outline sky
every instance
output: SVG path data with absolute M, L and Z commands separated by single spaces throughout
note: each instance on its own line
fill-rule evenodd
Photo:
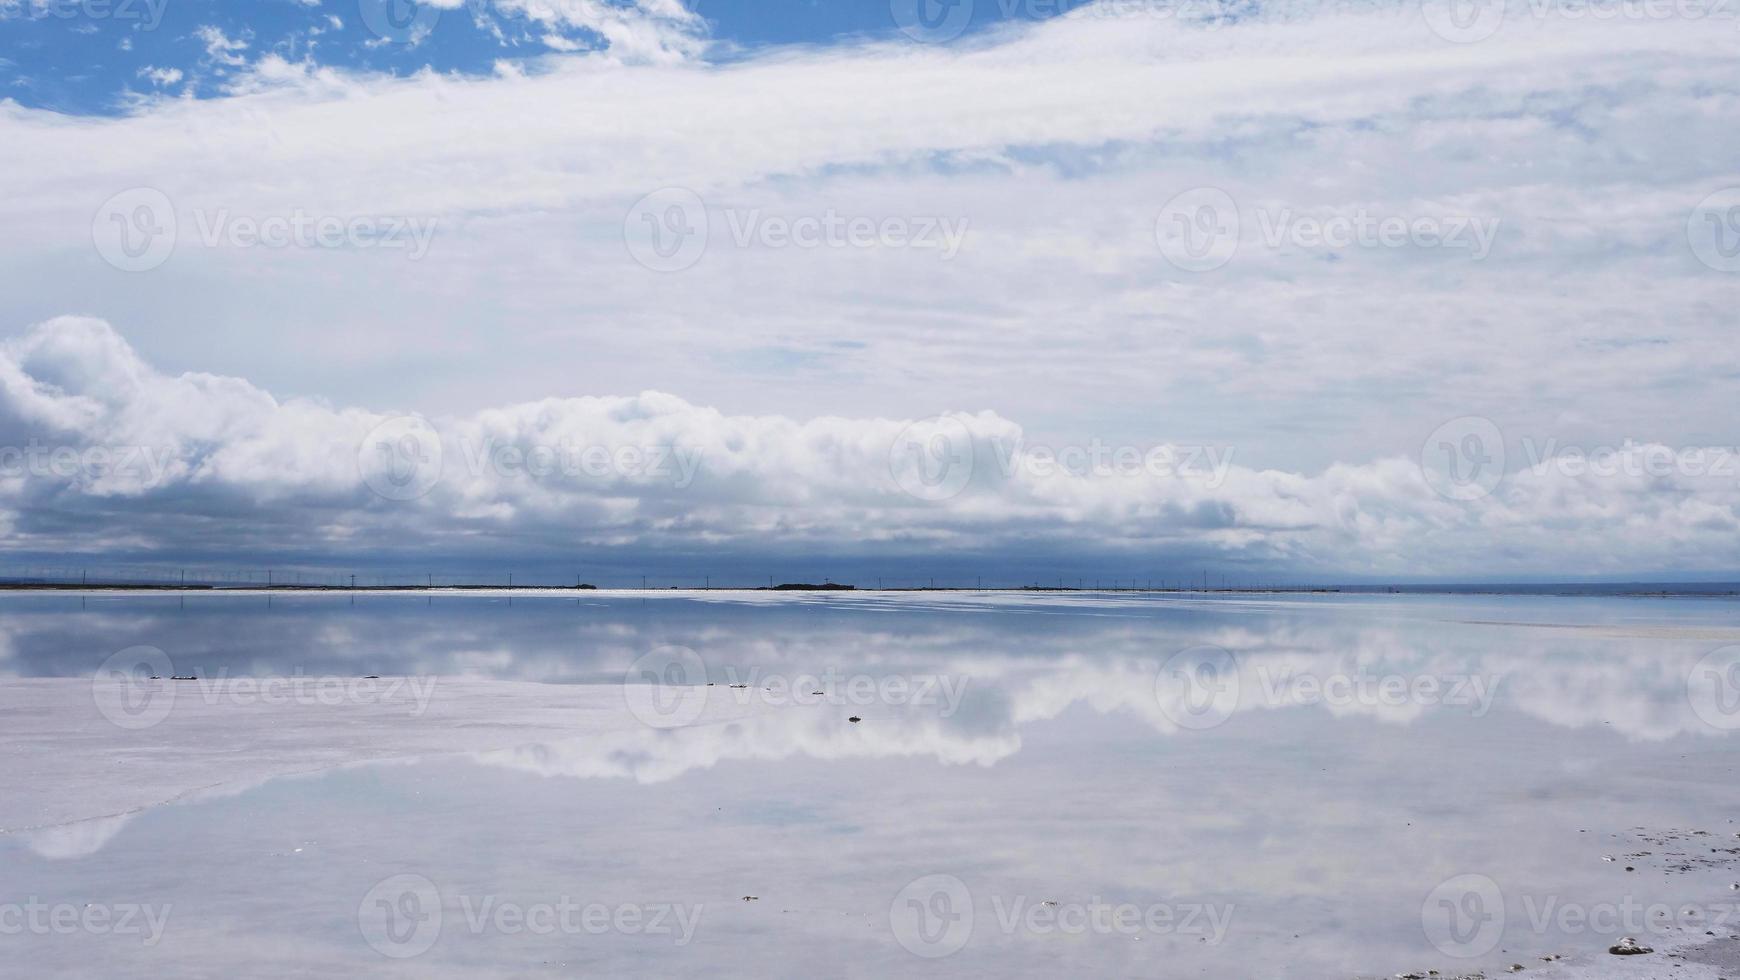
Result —
M 1740 20 L 1725 2 L 1226 3 L 1195 0 L 682 3 L 677 0 L 257 0 L 0 0 L 0 469 L 0 564 L 280 566 L 380 574 L 507 569 L 558 579 L 945 581 L 1384 581 L 1701 580 L 1740 577 L 1740 489 L 1732 312 L 1740 277 Z

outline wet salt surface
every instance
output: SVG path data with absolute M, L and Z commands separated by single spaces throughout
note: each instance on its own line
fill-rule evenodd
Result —
M 1736 714 L 1718 641 L 1740 627 L 1740 607 L 1722 601 L 1473 597 L 816 596 L 738 601 L 712 594 L 641 599 L 333 598 L 174 597 L 0 598 L 0 670 L 36 679 L 0 684 L 7 780 L 59 805 L 62 822 L 49 828 L 0 814 L 0 956 L 24 975 L 861 975 L 1378 976 L 1434 968 L 1447 977 L 1526 964 L 1527 975 L 1721 976 L 1717 969 L 1667 958 L 1685 940 L 1740 934 Z M 454 707 L 433 729 L 375 703 L 261 705 L 230 693 L 238 678 L 297 676 L 433 678 Z M 154 726 L 129 731 L 96 710 L 91 676 L 115 650 L 150 643 L 204 682 Z M 623 677 L 679 645 L 694 653 L 713 685 L 649 685 L 661 698 L 634 702 Z M 117 817 L 97 760 L 148 776 L 146 800 L 204 778 L 200 791 Z M 396 761 L 296 775 L 299 751 L 342 760 L 362 744 Z M 58 723 L 83 733 L 77 744 L 24 737 Z M 1625 935 L 1659 951 L 1629 958 L 1605 953 Z M 695 662 L 666 653 L 653 666 Z

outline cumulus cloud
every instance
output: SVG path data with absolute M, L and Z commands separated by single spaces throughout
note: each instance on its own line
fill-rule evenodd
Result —
M 1320 572 L 1446 575 L 1543 574 L 1570 568 L 1614 573 L 1725 568 L 1740 541 L 1740 495 L 1731 454 L 1714 453 L 1697 469 L 1672 463 L 1663 446 L 1634 445 L 1594 459 L 1550 456 L 1510 472 L 1484 496 L 1448 497 L 1419 459 L 1394 458 L 1306 473 L 1254 469 L 1191 447 L 1039 444 L 1017 422 L 990 411 L 956 412 L 928 419 L 728 415 L 668 393 L 550 398 L 425 419 L 302 398 L 281 400 L 243 379 L 192 372 L 172 375 L 153 368 L 105 322 L 59 317 L 0 345 L 0 493 L 9 544 L 16 550 L 101 552 L 119 542 L 171 557 L 187 533 L 205 545 L 242 551 L 276 546 L 348 554 L 383 548 L 408 535 L 436 553 L 508 547 L 535 558 L 594 546 L 690 554 L 798 547 L 900 554 L 1041 550 L 1141 556 L 1189 546 L 1229 560 Z

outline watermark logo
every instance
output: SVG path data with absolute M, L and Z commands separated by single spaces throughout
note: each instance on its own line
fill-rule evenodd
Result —
M 634 717 L 650 727 L 664 729 L 686 726 L 698 720 L 706 710 L 708 699 L 707 668 L 699 654 L 686 646 L 660 646 L 637 658 L 623 676 L 623 689 L 628 709 Z
M 432 32 L 441 15 L 441 10 L 432 3 L 415 0 L 358 0 L 361 18 L 366 27 L 378 38 L 385 42 L 417 45 Z
M 286 213 L 263 215 L 232 214 L 228 208 L 193 210 L 193 223 L 200 244 L 208 249 L 226 246 L 230 248 L 404 250 L 409 261 L 418 261 L 427 255 L 439 223 L 439 218 L 392 215 L 356 215 L 316 214 L 297 207 Z
M 445 928 L 462 929 L 473 937 L 494 933 L 505 936 L 599 936 L 609 934 L 666 938 L 678 947 L 690 944 L 703 916 L 705 905 L 661 902 L 621 903 L 585 902 L 564 894 L 554 900 L 526 903 L 489 895 L 458 894 L 450 904 L 437 884 L 418 874 L 399 874 L 379 882 L 362 898 L 357 911 L 358 926 L 366 942 L 382 955 L 392 959 L 410 959 L 430 950 L 440 938 Z M 459 910 L 458 918 L 444 913 L 444 907 Z
M 1553 437 L 1539 443 L 1530 436 L 1521 440 L 1527 472 L 1540 478 L 1552 472 L 1570 478 L 1667 478 L 1718 479 L 1740 484 L 1740 448 L 1715 446 L 1670 447 L 1653 443 L 1641 443 L 1629 438 L 1617 445 L 1586 446 L 1561 444 Z
M 166 930 L 173 906 L 130 903 L 48 903 L 33 896 L 22 902 L 0 903 L 0 936 L 32 935 L 37 936 L 106 936 L 139 937 L 142 947 L 154 947 L 159 944 Z
M 1273 254 L 1288 248 L 1315 251 L 1356 249 L 1375 250 L 1409 249 L 1467 253 L 1475 262 L 1489 257 L 1500 229 L 1501 219 L 1467 214 L 1414 214 L 1388 213 L 1367 207 L 1299 211 L 1282 205 L 1254 209 L 1255 233 L 1250 242 Z M 1164 258 L 1183 271 L 1208 272 L 1229 264 L 1242 247 L 1247 217 L 1227 191 L 1204 186 L 1178 194 L 1162 208 L 1155 222 L 1155 240 Z
M 873 248 L 935 250 L 943 261 L 952 260 L 959 252 L 969 229 L 970 219 L 917 215 L 874 216 L 844 214 L 830 207 L 817 214 L 766 214 L 760 208 L 734 209 L 724 210 L 732 243 L 739 249 L 755 246 L 770 249 L 869 249 Z
M 1505 930 L 1505 898 L 1496 882 L 1490 877 L 1479 874 L 1462 874 L 1442 882 L 1427 895 L 1421 906 L 1421 921 L 1426 939 L 1443 955 L 1460 959 L 1482 956 L 1496 948 Z
M 705 252 L 709 237 L 709 216 L 705 204 L 698 194 L 686 188 L 668 187 L 649 193 L 636 202 L 625 217 L 623 231 L 625 244 L 630 255 L 643 266 L 656 272 L 675 272 L 685 270 L 699 262 Z
M 174 676 L 170 657 L 158 647 L 137 644 L 117 652 L 105 659 L 93 678 L 93 698 L 98 711 L 111 723 L 122 729 L 137 731 L 150 728 L 162 722 L 173 711 L 176 695 L 173 685 L 164 679 Z
M 439 219 L 404 216 L 314 214 L 299 208 L 282 214 L 236 215 L 226 208 L 200 209 L 192 210 L 194 241 L 202 247 L 403 250 L 413 262 L 427 255 Z M 139 187 L 116 194 L 101 205 L 93 218 L 92 238 L 99 255 L 112 266 L 126 272 L 146 272 L 160 267 L 173 255 L 179 241 L 180 219 L 168 196 L 155 188 Z
M 1462 214 L 1434 215 L 1408 215 L 1376 213 L 1363 206 L 1347 212 L 1327 215 L 1301 214 L 1287 207 L 1257 210 L 1258 235 L 1264 247 L 1272 251 L 1288 246 L 1304 249 L 1403 249 L 1466 251 L 1475 262 L 1490 256 L 1502 219 Z
M 890 446 L 888 464 L 896 485 L 914 499 L 940 503 L 958 495 L 969 485 L 975 466 L 975 442 L 971 430 L 961 419 L 948 416 L 939 416 L 911 423 L 897 434 Z
M 953 259 L 962 247 L 969 228 L 969 219 L 921 215 L 888 215 L 848 214 L 831 207 L 808 213 L 779 213 L 760 208 L 721 208 L 729 243 L 737 249 L 903 249 L 936 251 L 944 261 Z M 684 271 L 699 262 L 711 243 L 713 212 L 696 193 L 682 188 L 666 188 L 644 196 L 624 217 L 624 241 L 630 256 L 645 267 L 660 272 Z
M 361 934 L 369 946 L 385 957 L 399 959 L 415 957 L 429 950 L 439 940 L 443 927 L 443 905 L 439 889 L 428 878 L 415 874 L 400 874 L 380 881 L 364 895 L 357 909 L 357 921 Z
M 1200 187 L 1185 191 L 1175 196 L 1163 206 L 1156 220 L 1154 236 L 1162 255 L 1177 268 L 1190 272 L 1208 272 L 1222 267 L 1232 260 L 1238 248 L 1241 234 L 1241 218 L 1236 202 L 1226 191 L 1212 187 Z
M 1740 272 L 1740 187 L 1730 187 L 1716 192 L 1703 199 L 1692 211 L 1687 224 L 1687 239 L 1693 253 L 1704 265 L 1714 270 L 1727 273 Z
M 473 478 L 489 472 L 502 479 L 523 476 L 539 479 L 558 477 L 605 479 L 613 477 L 640 482 L 665 485 L 680 490 L 690 487 L 703 464 L 703 451 L 695 447 L 660 445 L 589 445 L 567 438 L 556 444 L 499 442 L 492 436 L 480 439 L 460 438 L 459 443 L 467 471 Z
M 928 959 L 947 957 L 962 950 L 970 939 L 974 928 L 973 895 L 962 880 L 950 874 L 932 874 L 917 878 L 901 889 L 891 903 L 889 911 L 890 926 L 897 942 L 910 953 Z
M 945 43 L 959 37 L 968 28 L 974 8 L 974 0 L 890 0 L 890 12 L 894 23 L 905 36 L 920 43 Z
M 1424 0 L 1421 8 L 1426 24 L 1442 39 L 1461 45 L 1488 40 L 1510 23 L 1526 20 L 1544 22 L 1549 20 L 1610 22 L 1717 21 L 1728 23 L 1736 18 L 1731 0 L 1509 0 Z
M 443 445 L 439 434 L 430 423 L 420 417 L 403 416 L 387 419 L 370 431 L 358 447 L 358 467 L 365 484 L 380 497 L 394 501 L 407 501 L 417 499 L 429 493 L 441 479 L 443 472 Z
M 167 719 L 181 699 L 192 697 L 207 706 L 223 705 L 240 708 L 295 706 L 338 707 L 348 705 L 407 707 L 410 717 L 421 717 L 431 704 L 438 681 L 436 677 L 360 677 L 295 675 L 263 677 L 230 677 L 222 670 L 214 676 L 179 675 L 170 657 L 159 648 L 141 645 L 119 651 L 105 660 L 93 678 L 93 699 L 100 713 L 116 726 L 133 732 L 151 728 Z
M 909 424 L 890 442 L 889 471 L 900 490 L 916 499 L 935 502 L 951 499 L 970 486 L 976 473 L 1004 482 L 1021 479 L 1039 482 L 1059 478 L 1188 480 L 1215 489 L 1225 484 L 1232 470 L 1234 447 L 1112 444 L 1095 437 L 1081 443 L 1054 445 L 1027 442 L 1021 435 L 976 434 L 960 416 L 938 416 Z
M 156 30 L 162 22 L 169 0 L 30 0 L 32 18 L 49 17 L 64 20 L 79 18 L 94 20 L 109 20 L 134 23 L 133 29 L 147 32 Z M 0 2 L 0 8 L 6 8 L 6 4 Z
M 1158 936 L 1193 937 L 1204 944 L 1219 945 L 1229 932 L 1235 912 L 1233 905 L 1196 902 L 1141 903 L 1108 901 L 1096 895 L 1085 901 L 1036 900 L 1025 895 L 991 894 L 988 902 L 974 896 L 962 880 L 951 874 L 932 874 L 917 878 L 899 891 L 889 907 L 890 926 L 898 943 L 914 955 L 933 960 L 959 952 L 979 929 L 994 929 L 1003 936 L 1115 936 L 1138 937 L 1145 933 Z
M 1484 956 L 1499 946 L 1508 931 L 1522 930 L 1537 937 L 1599 936 L 1617 941 L 1609 952 L 1649 952 L 1633 936 L 1674 937 L 1692 929 L 1729 932 L 1740 917 L 1740 907 L 1733 902 L 1673 905 L 1646 901 L 1626 893 L 1615 900 L 1596 901 L 1568 900 L 1559 895 L 1529 892 L 1506 895 L 1494 878 L 1471 872 L 1449 878 L 1430 891 L 1421 904 L 1421 921 L 1424 935 L 1441 954 L 1458 960 Z
M 1212 645 L 1190 647 L 1173 655 L 1162 665 L 1156 680 L 1156 697 L 1162 713 L 1178 727 L 1189 730 L 1205 730 L 1225 723 L 1239 707 L 1242 691 L 1242 681 L 1237 662 L 1229 651 Z
M 1474 43 L 1490 38 L 1502 28 L 1506 15 L 1507 0 L 1428 0 L 1422 6 L 1422 14 L 1429 27 L 1442 39 L 1459 44 Z
M 1504 438 L 1496 424 L 1484 417 L 1466 416 L 1446 422 L 1435 430 L 1421 446 L 1420 465 L 1423 476 L 1434 491 L 1449 499 L 1466 502 L 1483 498 L 1495 491 L 1505 474 L 1506 454 Z
M 1740 730 L 1740 645 L 1729 645 L 1712 651 L 1701 658 L 1687 677 L 1687 695 L 1695 713 L 1707 725 L 1716 730 L 1726 732 Z
M 101 481 L 110 481 L 142 488 L 150 488 L 162 485 L 172 464 L 178 461 L 175 449 L 168 447 L 101 445 L 47 445 L 32 437 L 24 446 L 0 446 L 0 477 L 41 478 L 85 484 Z
M 143 272 L 156 269 L 168 261 L 175 249 L 177 238 L 177 217 L 170 199 L 162 191 L 148 187 L 138 187 L 123 191 L 111 197 L 99 207 L 93 219 L 92 240 L 99 255 L 111 266 L 124 272 Z
M 1243 661 L 1223 648 L 1204 644 L 1178 652 L 1163 662 L 1156 679 L 1155 696 L 1163 715 L 1181 729 L 1199 731 L 1224 725 L 1237 711 L 1248 708 L 1324 707 L 1336 712 L 1361 712 L 1393 716 L 1399 709 L 1450 708 L 1465 710 L 1474 718 L 1486 717 L 1494 705 L 1503 677 L 1488 674 L 1379 672 L 1360 667 L 1350 670 L 1302 670 L 1293 665 Z

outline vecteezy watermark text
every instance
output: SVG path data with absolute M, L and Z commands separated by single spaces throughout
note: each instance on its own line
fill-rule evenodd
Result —
M 1307 250 L 1406 249 L 1463 252 L 1476 262 L 1487 258 L 1499 233 L 1501 218 L 1467 214 L 1388 214 L 1362 205 L 1346 212 L 1310 213 L 1282 205 L 1244 210 L 1228 191 L 1213 187 L 1196 187 L 1173 196 L 1161 209 L 1154 223 L 1154 239 L 1164 259 L 1187 272 L 1207 272 L 1227 266 L 1246 244 L 1248 230 L 1257 232 L 1250 243 L 1276 253 L 1288 247 Z
M 1630 438 L 1592 445 L 1563 442 L 1556 437 L 1522 437 L 1519 442 L 1524 458 L 1517 474 L 1508 474 L 1508 462 L 1512 458 L 1502 431 L 1488 418 L 1467 415 L 1442 424 L 1422 443 L 1420 457 L 1421 474 L 1434 491 L 1451 500 L 1472 501 L 1493 494 L 1508 476 L 1538 480 L 1553 475 L 1571 479 L 1657 479 L 1680 478 L 1689 481 L 1717 480 L 1740 486 L 1740 446 L 1701 446 L 1675 447 Z
M 135 903 L 49 903 L 32 896 L 21 902 L 0 903 L 0 935 L 65 936 L 112 936 L 139 937 L 142 946 L 156 947 L 164 935 L 173 906 Z
M 1658 22 L 1672 20 L 1733 22 L 1740 9 L 1732 0 L 1423 0 L 1420 6 L 1425 21 L 1434 33 L 1445 40 L 1461 44 L 1481 42 L 1497 35 L 1506 25 L 1531 21 Z
M 388 500 L 409 501 L 426 495 L 446 477 L 448 460 L 457 458 L 470 478 L 619 481 L 684 490 L 694 483 L 703 463 L 703 451 L 697 447 L 655 444 L 600 444 L 566 436 L 549 443 L 535 439 L 463 434 L 451 438 L 458 448 L 457 457 L 447 449 L 448 439 L 427 420 L 412 415 L 387 419 L 374 427 L 358 445 L 358 468 L 367 487 Z
M 303 674 L 263 677 L 229 677 L 227 669 L 221 669 L 212 676 L 178 672 L 169 655 L 155 646 L 137 645 L 117 652 L 106 659 L 93 677 L 92 696 L 100 714 L 119 727 L 133 731 L 152 727 L 167 719 L 179 703 L 199 703 L 208 707 L 224 705 L 240 708 L 295 706 L 380 706 L 403 710 L 411 717 L 420 717 L 429 709 L 438 681 L 436 677 L 316 676 Z
M 819 671 L 786 673 L 729 664 L 721 672 L 723 683 L 711 680 L 706 662 L 690 647 L 666 644 L 639 656 L 625 672 L 622 681 L 626 706 L 635 717 L 654 728 L 674 728 L 694 723 L 705 714 L 710 703 L 857 707 L 883 706 L 934 710 L 935 717 L 948 719 L 958 712 L 970 684 L 967 676 L 918 673 L 892 673 L 877 675 L 842 672 L 830 666 Z
M 741 705 L 752 703 L 867 707 L 875 705 L 934 707 L 938 718 L 949 718 L 958 711 L 970 679 L 961 675 L 911 674 L 873 675 L 848 673 L 829 667 L 814 673 L 783 674 L 732 665 L 724 669 L 727 697 Z
M 728 241 L 738 249 L 902 249 L 934 251 L 944 261 L 955 258 L 965 240 L 970 224 L 965 216 L 847 213 L 831 207 L 814 212 L 779 213 L 759 208 L 721 208 Z M 661 272 L 685 271 L 699 262 L 713 241 L 714 212 L 698 194 L 685 188 L 664 188 L 645 195 L 628 210 L 623 223 L 624 243 L 631 257 L 646 268 Z
M 30 17 L 35 18 L 106 20 L 121 22 L 134 22 L 138 31 L 155 31 L 162 22 L 169 0 L 27 0 Z M 4 12 L 5 4 L 0 2 L 0 13 Z
M 110 480 L 142 487 L 155 487 L 161 485 L 177 456 L 173 448 L 131 445 L 48 445 L 33 437 L 23 446 L 0 446 L 0 477 L 49 479 L 71 482 Z
M 334 249 L 402 251 L 414 262 L 427 255 L 440 219 L 433 216 L 317 213 L 299 207 L 283 213 L 243 214 L 224 208 L 191 208 L 191 224 L 165 193 L 155 188 L 138 187 L 119 192 L 100 204 L 92 221 L 92 240 L 99 255 L 112 266 L 126 272 L 147 272 L 168 262 L 190 226 L 194 232 L 194 242 L 207 248 Z
M 1652 902 L 1627 894 L 1613 900 L 1588 901 L 1542 892 L 1514 891 L 1508 894 L 1491 875 L 1468 873 L 1450 877 L 1433 888 L 1421 903 L 1421 924 L 1426 939 L 1441 953 L 1457 960 L 1485 956 L 1509 936 L 1516 942 L 1520 931 L 1539 937 L 1593 935 L 1612 940 L 1640 937 L 1679 937 L 1689 929 L 1729 932 L 1740 925 L 1740 905 L 1730 902 L 1697 904 Z
M 1187 901 L 1148 902 L 1116 901 L 1094 896 L 1085 901 L 1062 901 L 999 893 L 976 896 L 961 878 L 951 874 L 928 874 L 912 880 L 896 894 L 889 906 L 889 924 L 896 941 L 907 951 L 924 958 L 942 958 L 963 950 L 975 933 L 993 929 L 1004 936 L 1137 936 L 1145 935 L 1195 938 L 1212 946 L 1223 942 L 1232 924 L 1235 905 Z
M 449 925 L 459 925 L 472 937 L 494 934 L 506 936 L 598 936 L 611 934 L 660 938 L 680 947 L 691 943 L 706 907 L 701 903 L 587 901 L 565 894 L 541 901 L 525 902 L 494 895 L 446 894 L 426 876 L 400 873 L 375 884 L 360 900 L 357 911 L 358 927 L 364 939 L 374 950 L 391 959 L 406 959 L 420 955 L 436 945 Z M 461 913 L 456 919 L 448 912 L 453 906 Z
M 1203 644 L 1177 652 L 1162 664 L 1155 681 L 1155 695 L 1162 714 L 1183 730 L 1201 730 L 1219 727 L 1242 709 L 1320 706 L 1338 710 L 1359 709 L 1375 712 L 1391 709 L 1438 707 L 1466 709 L 1473 718 L 1485 717 L 1493 706 L 1502 678 L 1496 675 L 1448 672 L 1383 672 L 1361 668 L 1316 670 L 1239 658 L 1224 648 Z
M 888 464 L 895 486 L 916 499 L 936 502 L 956 497 L 970 485 L 976 472 L 1009 480 L 1019 476 L 1040 479 L 1062 476 L 1106 478 L 1156 478 L 1200 481 L 1209 490 L 1223 485 L 1232 467 L 1234 451 L 1231 447 L 1115 444 L 1094 437 L 1085 443 L 1053 445 L 1027 441 L 1024 437 L 975 432 L 962 418 L 941 416 L 910 423 L 898 432 L 890 443 Z

